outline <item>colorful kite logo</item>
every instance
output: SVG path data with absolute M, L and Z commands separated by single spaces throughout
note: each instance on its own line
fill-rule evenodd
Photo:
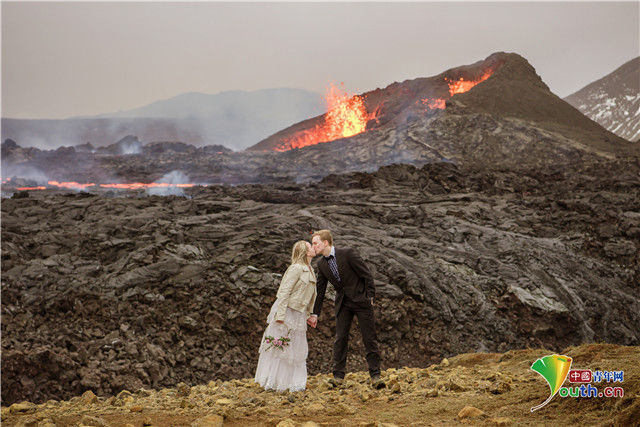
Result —
M 532 412 L 539 409 L 546 405 L 556 394 L 564 382 L 569 372 L 573 358 L 567 356 L 554 354 L 536 360 L 531 367 L 532 370 L 540 374 L 547 382 L 550 388 L 551 393 L 548 399 L 541 404 L 530 409 Z

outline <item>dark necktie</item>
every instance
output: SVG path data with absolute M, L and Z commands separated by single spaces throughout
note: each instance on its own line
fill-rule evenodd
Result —
M 331 255 L 327 257 L 325 257 L 334 276 L 337 280 L 338 282 L 342 282 L 341 281 L 338 271 L 337 264 L 335 256 Z

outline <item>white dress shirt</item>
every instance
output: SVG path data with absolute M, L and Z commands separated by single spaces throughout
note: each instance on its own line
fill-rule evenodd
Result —
M 335 246 L 331 246 L 331 250 L 330 253 L 329 257 L 330 256 L 333 255 L 335 258 Z M 316 314 L 311 314 L 311 317 L 318 317 L 318 315 Z M 337 261 L 337 258 L 336 259 Z

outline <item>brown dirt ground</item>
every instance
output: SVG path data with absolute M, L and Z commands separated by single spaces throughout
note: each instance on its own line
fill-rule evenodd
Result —
M 62 402 L 50 401 L 20 413 L 17 406 L 2 407 L 2 424 L 7 426 L 28 425 L 66 426 L 79 424 L 83 416 L 97 417 L 110 426 L 141 425 L 164 426 L 185 426 L 206 415 L 219 414 L 224 416 L 224 426 L 274 426 L 286 419 L 291 419 L 296 426 L 310 420 L 320 425 L 364 425 L 377 426 L 388 422 L 400 426 L 503 425 L 600 425 L 623 426 L 640 425 L 640 348 L 606 344 L 587 344 L 565 349 L 559 353 L 573 357 L 573 369 L 624 371 L 624 383 L 594 383 L 600 389 L 607 385 L 624 387 L 624 398 L 562 398 L 557 396 L 545 407 L 533 413 L 529 409 L 548 398 L 549 389 L 542 377 L 529 369 L 536 359 L 555 352 L 544 349 L 515 350 L 504 353 L 472 353 L 459 355 L 426 368 L 388 369 L 382 373 L 389 386 L 381 390 L 370 389 L 367 372 L 348 373 L 346 384 L 337 389 L 330 387 L 326 381 L 331 375 L 319 374 L 308 378 L 307 389 L 296 395 L 263 390 L 252 378 L 227 381 L 213 381 L 208 384 L 189 387 L 183 384 L 171 389 L 124 392 L 108 398 L 97 398 L 87 394 Z M 460 418 L 459 413 L 466 405 L 478 408 L 484 414 L 471 418 Z M 95 400 L 89 404 L 85 399 Z

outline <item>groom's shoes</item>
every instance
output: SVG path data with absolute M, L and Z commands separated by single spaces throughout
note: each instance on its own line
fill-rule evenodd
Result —
M 386 387 L 386 386 L 385 382 L 381 379 L 379 375 L 375 375 L 371 377 L 371 383 L 373 388 L 376 389 L 381 389 Z
M 331 377 L 333 378 L 329 378 L 328 382 L 334 387 L 338 387 L 343 384 L 344 380 L 343 378 L 339 377 Z

